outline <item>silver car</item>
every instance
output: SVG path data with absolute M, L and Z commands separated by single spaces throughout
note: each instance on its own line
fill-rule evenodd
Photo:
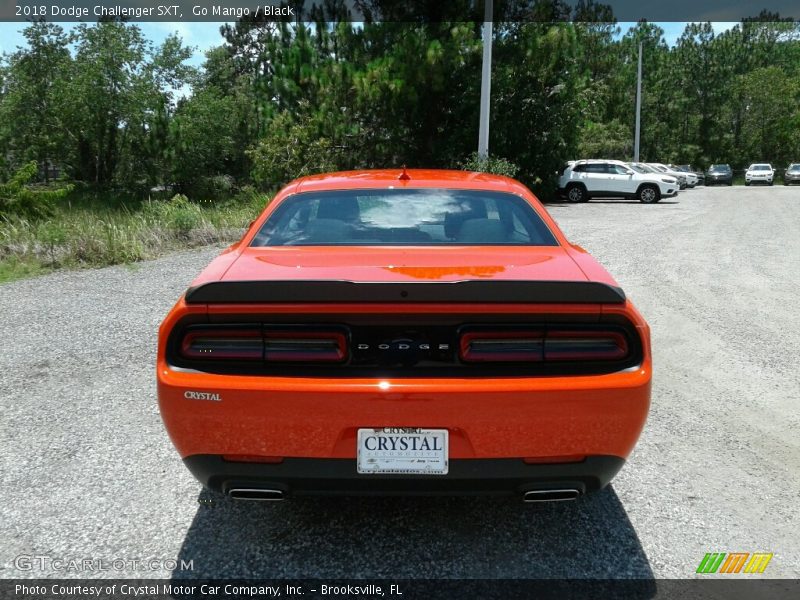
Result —
M 784 185 L 788 185 L 798 183 L 800 183 L 800 163 L 791 163 L 787 168 L 785 172 L 783 177 Z

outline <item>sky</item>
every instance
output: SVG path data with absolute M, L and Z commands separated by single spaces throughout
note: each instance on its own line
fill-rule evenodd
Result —
M 222 23 L 204 22 L 141 22 L 137 24 L 142 31 L 144 36 L 156 45 L 161 44 L 168 35 L 177 32 L 183 40 L 184 45 L 194 47 L 195 51 L 190 64 L 197 66 L 203 64 L 205 51 L 222 43 L 223 39 L 218 31 Z M 22 34 L 26 23 L 0 22 L 0 54 L 14 52 L 19 47 L 25 45 L 25 40 Z M 78 23 L 59 23 L 67 32 Z
M 177 32 L 183 40 L 185 45 L 194 47 L 194 54 L 189 63 L 198 67 L 203 63 L 205 51 L 222 43 L 222 38 L 219 32 L 221 23 L 197 22 L 143 22 L 138 24 L 146 38 L 158 46 L 169 34 Z M 25 40 L 21 33 L 25 27 L 26 23 L 0 22 L 0 54 L 13 52 L 20 46 L 25 45 Z M 669 22 L 665 23 L 657 23 L 665 32 L 665 39 L 670 46 L 674 45 L 686 26 L 687 22 Z M 714 29 L 718 33 L 732 27 L 735 23 L 714 23 Z M 619 23 L 623 34 L 635 23 Z M 63 27 L 68 30 L 76 25 L 76 23 L 61 23 Z

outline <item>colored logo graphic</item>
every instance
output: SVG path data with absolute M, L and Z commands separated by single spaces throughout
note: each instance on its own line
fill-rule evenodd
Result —
M 697 573 L 706 574 L 719 573 L 726 574 L 749 573 L 763 573 L 773 556 L 773 553 L 707 553 L 699 565 L 696 571 Z

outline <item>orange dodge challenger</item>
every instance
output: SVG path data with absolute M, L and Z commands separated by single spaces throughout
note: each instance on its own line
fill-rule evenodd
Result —
M 159 404 L 165 427 L 187 467 L 206 486 L 238 499 L 279 500 L 293 494 L 515 494 L 527 501 L 569 500 L 606 486 L 623 465 L 644 426 L 650 402 L 651 360 L 649 327 L 610 275 L 583 248 L 570 244 L 534 195 L 520 183 L 504 177 L 466 172 L 404 169 L 335 173 L 298 179 L 281 190 L 240 241 L 225 251 L 202 272 L 166 317 L 160 329 L 157 366 Z

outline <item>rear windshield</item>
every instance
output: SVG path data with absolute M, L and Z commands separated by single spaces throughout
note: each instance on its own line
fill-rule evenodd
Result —
M 497 192 L 441 189 L 397 190 L 380 189 L 314 192 L 296 194 L 285 199 L 267 220 L 253 240 L 251 246 L 332 245 L 510 245 L 557 246 L 557 241 L 535 210 L 523 199 L 512 194 Z

